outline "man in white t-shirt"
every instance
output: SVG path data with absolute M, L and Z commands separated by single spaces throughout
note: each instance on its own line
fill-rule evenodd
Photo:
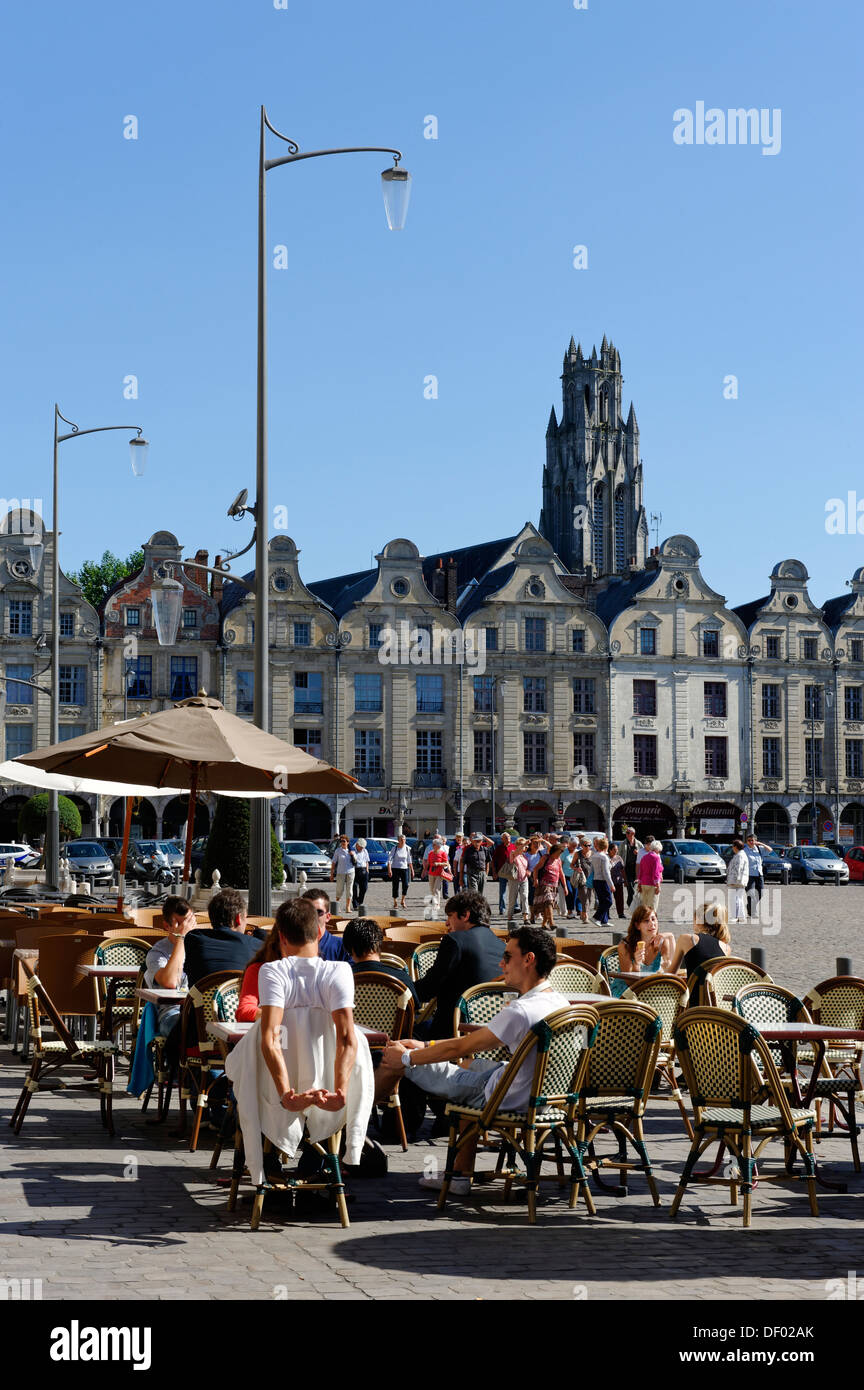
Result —
M 465 1067 L 456 1066 L 457 1060 L 477 1052 L 495 1050 L 503 1044 L 513 1055 L 534 1024 L 555 1011 L 569 1007 L 567 998 L 549 986 L 547 977 L 557 961 L 554 937 L 544 928 L 524 926 L 502 943 L 501 970 L 507 988 L 518 992 L 519 998 L 503 1007 L 486 1025 L 466 1037 L 447 1039 L 428 1046 L 416 1040 L 395 1041 L 385 1049 L 379 1071 L 379 1086 L 383 1075 L 391 1073 L 393 1080 L 405 1074 L 419 1087 L 450 1102 L 480 1108 L 490 1099 L 506 1063 L 475 1059 Z M 533 1053 L 520 1069 L 506 1096 L 506 1110 L 522 1110 L 527 1105 L 536 1058 Z M 450 1185 L 454 1195 L 467 1193 L 474 1154 L 466 1147 L 456 1158 L 456 1177 Z M 441 1178 L 421 1178 L 420 1186 L 440 1188 Z
M 282 959 L 262 965 L 258 979 L 261 1043 L 261 1052 L 284 1109 L 291 1111 L 302 1111 L 313 1105 L 327 1111 L 340 1111 L 346 1104 L 348 1083 L 357 1055 L 357 1041 L 353 1022 L 354 990 L 353 972 L 347 962 L 322 960 L 318 954 L 318 939 L 324 928 L 312 902 L 302 898 L 281 904 L 274 920 L 285 955 Z M 330 1014 L 336 1031 L 336 1044 L 333 1090 L 312 1089 L 296 1093 L 290 1083 L 281 1044 L 281 1032 L 285 1011 L 292 1008 L 322 1009 Z

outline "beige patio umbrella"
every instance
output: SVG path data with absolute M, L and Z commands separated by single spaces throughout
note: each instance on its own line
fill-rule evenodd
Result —
M 119 783 L 188 790 L 190 794 L 183 882 L 188 882 L 196 800 L 200 790 L 267 798 L 287 792 L 356 794 L 365 790 L 354 778 L 228 712 L 219 701 L 202 692 L 166 710 L 113 725 L 21 756 L 13 762 L 65 775 Z

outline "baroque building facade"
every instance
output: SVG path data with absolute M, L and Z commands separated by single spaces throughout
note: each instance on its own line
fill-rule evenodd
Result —
M 572 340 L 564 360 L 561 415 L 549 418 L 540 527 L 527 522 L 512 536 L 423 557 L 409 538 L 391 539 L 368 569 L 313 582 L 303 579 L 296 542 L 283 534 L 270 540 L 268 573 L 271 728 L 279 737 L 354 773 L 366 791 L 357 797 L 281 797 L 272 804 L 279 837 L 325 839 L 341 828 L 359 835 L 512 828 L 612 830 L 725 840 L 749 824 L 777 843 L 816 838 L 864 844 L 864 568 L 855 572 L 847 593 L 818 607 L 809 596 L 807 569 L 793 558 L 774 565 L 768 596 L 732 609 L 701 574 L 697 541 L 680 534 L 649 550 L 635 409 L 623 414 L 621 356 L 606 338 L 587 358 Z M 113 588 L 98 614 L 69 580 L 61 578 L 61 726 L 70 734 L 163 707 L 203 687 L 241 717 L 252 719 L 254 692 L 254 605 L 250 592 L 226 576 L 208 576 L 206 550 L 185 561 L 179 539 L 163 530 L 145 542 L 142 569 Z M 19 682 L 51 683 L 37 647 L 50 626 L 50 532 L 40 555 L 30 551 L 23 517 L 11 511 L 0 531 L 4 758 L 49 741 L 48 697 Z M 152 612 L 151 587 L 167 570 L 183 584 L 182 620 L 174 646 L 160 646 Z M 136 834 L 173 836 L 185 822 L 185 798 L 155 798 L 136 807 Z M 86 834 L 117 832 L 120 804 L 79 796 Z M 27 788 L 7 784 L 0 805 L 0 837 L 11 838 Z M 195 830 L 206 833 L 213 803 L 202 799 Z

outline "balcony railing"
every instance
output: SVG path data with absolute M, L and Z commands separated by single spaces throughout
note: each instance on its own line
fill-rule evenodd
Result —
M 377 788 L 387 785 L 385 771 L 379 764 L 366 767 L 352 767 L 351 774 L 362 786 Z
M 323 701 L 314 699 L 310 700 L 298 700 L 297 695 L 295 691 L 294 706 L 294 713 L 297 714 L 323 713 Z
M 446 773 L 444 769 L 432 770 L 426 770 L 414 769 L 413 782 L 414 787 L 446 787 L 447 784 Z

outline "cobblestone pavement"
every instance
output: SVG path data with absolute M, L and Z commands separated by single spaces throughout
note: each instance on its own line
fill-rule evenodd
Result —
M 444 1140 L 422 1139 L 405 1154 L 389 1145 L 390 1175 L 380 1182 L 355 1182 L 350 1206 L 352 1226 L 343 1232 L 328 1211 L 299 1220 L 271 1197 L 259 1232 L 249 1231 L 249 1197 L 232 1216 L 225 1211 L 227 1156 L 216 1175 L 208 1171 L 212 1136 L 205 1132 L 198 1154 L 142 1118 L 136 1101 L 121 1095 L 116 1104 L 117 1138 L 103 1137 L 95 1096 L 72 1092 L 36 1095 L 19 1138 L 5 1126 L 21 1086 L 22 1064 L 5 1048 L 0 1051 L 4 1147 L 0 1211 L 0 1279 L 41 1279 L 43 1299 L 513 1299 L 826 1300 L 826 1283 L 863 1267 L 864 1177 L 852 1173 L 847 1139 L 824 1139 L 818 1156 L 850 1185 L 847 1194 L 820 1192 L 820 1217 L 809 1217 L 806 1193 L 796 1185 L 758 1186 L 754 1199 L 754 1226 L 747 1232 L 721 1187 L 691 1189 L 674 1224 L 667 1213 L 687 1147 L 677 1108 L 665 1097 L 652 1099 L 645 1130 L 663 1205 L 654 1210 L 641 1177 L 633 1176 L 627 1198 L 596 1192 L 597 1216 L 569 1210 L 550 1182 L 534 1228 L 528 1227 L 524 1205 L 505 1207 L 493 1186 L 481 1185 L 476 1197 L 452 1202 L 443 1216 L 436 1215 L 433 1194 L 417 1187 L 417 1177 L 443 1164 Z M 756 926 L 736 929 L 735 950 L 764 943 L 772 976 L 797 991 L 833 973 L 834 955 L 851 955 L 859 971 L 864 965 L 860 942 L 864 891 L 851 888 L 796 887 L 783 892 L 780 933 L 764 937 Z M 374 885 L 367 906 L 383 908 L 385 888 Z M 610 932 L 592 928 L 584 938 L 608 941 Z M 662 915 L 671 916 L 671 884 Z M 481 1155 L 478 1167 L 492 1167 L 491 1157 Z

